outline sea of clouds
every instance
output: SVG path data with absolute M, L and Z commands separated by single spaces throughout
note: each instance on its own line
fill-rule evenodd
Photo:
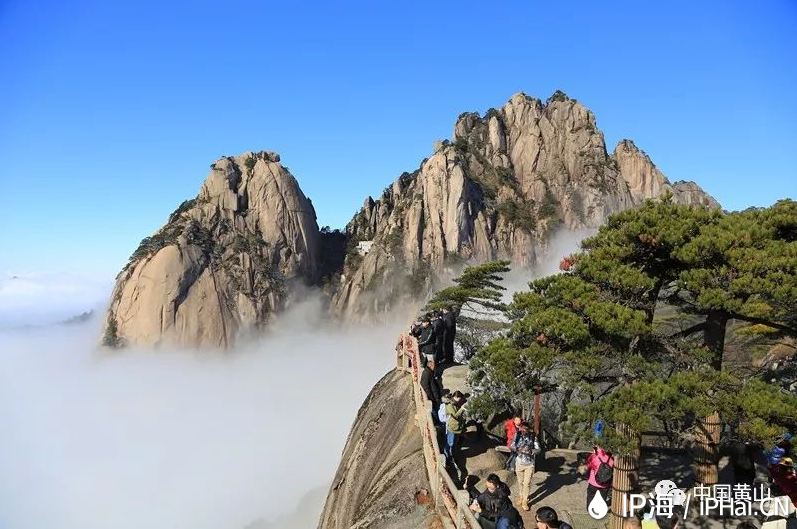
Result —
M 357 410 L 376 381 L 395 364 L 394 345 L 410 314 L 397 314 L 394 323 L 342 326 L 326 321 L 320 298 L 310 295 L 275 319 L 266 334 L 229 352 L 149 350 L 108 351 L 97 348 L 104 305 L 110 290 L 110 282 L 67 275 L 7 276 L 0 278 L 0 529 L 261 529 L 316 527 L 326 493 Z M 529 279 L 558 271 L 559 259 L 577 250 L 579 241 L 591 233 L 562 231 L 551 240 L 547 259 L 535 270 L 512 270 L 505 280 L 507 302 L 514 291 L 526 289 Z M 96 312 L 90 320 L 69 324 L 57 323 L 92 309 Z
M 236 529 L 270 527 L 276 518 L 282 527 L 315 527 L 355 413 L 374 383 L 394 364 L 394 344 L 401 325 L 357 326 L 347 329 L 322 322 L 320 301 L 310 299 L 276 319 L 267 336 L 226 353 L 129 350 L 114 354 L 96 349 L 100 317 L 79 325 L 48 325 L 0 331 L 0 525 L 4 529 Z

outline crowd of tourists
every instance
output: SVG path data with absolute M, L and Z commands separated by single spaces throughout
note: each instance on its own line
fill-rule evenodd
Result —
M 443 440 L 441 444 L 446 467 L 454 480 L 464 484 L 470 495 L 470 508 L 485 529 L 522 529 L 524 524 L 518 508 L 529 511 L 530 507 L 528 499 L 531 493 L 531 483 L 534 472 L 536 455 L 540 452 L 540 446 L 534 433 L 527 423 L 518 416 L 507 421 L 507 446 L 511 454 L 508 464 L 517 476 L 521 494 L 514 504 L 509 486 L 493 473 L 486 478 L 484 490 L 480 491 L 473 486 L 467 486 L 467 472 L 461 456 L 461 440 L 467 424 L 467 397 L 460 391 L 451 391 L 443 387 L 442 374 L 444 369 L 455 363 L 454 344 L 456 333 L 456 314 L 451 306 L 427 313 L 412 325 L 409 333 L 417 339 L 421 365 L 420 384 L 425 395 L 432 405 L 432 419 Z M 556 511 L 547 505 L 536 508 L 535 520 L 538 529 L 573 529 L 570 525 L 560 520 Z M 596 490 L 602 486 L 596 481 Z
M 432 405 L 432 419 L 438 430 L 446 467 L 455 482 L 461 483 L 470 496 L 470 508 L 485 529 L 524 529 L 524 523 L 519 510 L 531 511 L 532 479 L 541 447 L 535 431 L 521 415 L 515 415 L 504 422 L 505 435 L 506 469 L 516 476 L 518 495 L 514 496 L 509 486 L 494 473 L 488 474 L 483 491 L 476 489 L 461 457 L 461 440 L 469 421 L 467 411 L 467 395 L 444 388 L 442 374 L 445 368 L 455 363 L 454 346 L 456 331 L 456 313 L 450 306 L 425 314 L 413 324 L 410 333 L 417 339 L 420 356 L 420 385 L 425 395 Z M 587 511 L 596 495 L 600 495 L 607 505 L 611 503 L 611 489 L 615 459 L 610 453 L 596 443 L 582 464 L 587 483 L 585 505 Z M 791 434 L 787 434 L 767 453 L 771 482 L 797 504 L 797 475 L 793 462 L 794 453 Z M 647 516 L 641 520 L 635 517 L 625 519 L 624 529 L 676 529 L 682 525 L 682 514 L 677 512 L 666 518 Z M 743 445 L 738 454 L 731 452 L 731 462 L 737 482 L 752 482 L 755 475 L 755 468 L 749 446 Z M 567 522 L 560 520 L 556 510 L 548 506 L 535 506 L 535 520 L 537 529 L 573 529 Z M 756 529 L 754 524 L 744 522 L 736 529 Z

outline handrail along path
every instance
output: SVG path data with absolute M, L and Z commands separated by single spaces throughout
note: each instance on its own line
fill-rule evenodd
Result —
M 470 501 L 468 493 L 457 488 L 445 467 L 444 459 L 439 447 L 437 433 L 432 417 L 432 405 L 425 395 L 420 385 L 420 357 L 416 340 L 413 336 L 402 334 L 399 338 L 397 349 L 397 369 L 408 373 L 412 376 L 413 394 L 416 412 L 415 421 L 421 433 L 424 459 L 435 505 L 440 513 L 446 515 L 456 529 L 480 529 L 481 526 L 469 507 Z

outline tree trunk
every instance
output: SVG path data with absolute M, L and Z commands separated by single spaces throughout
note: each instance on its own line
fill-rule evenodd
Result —
M 609 524 L 609 529 L 623 529 L 624 524 L 623 511 L 624 500 L 627 506 L 630 501 L 626 495 L 637 491 L 639 464 L 639 452 L 638 448 L 628 454 L 615 456 L 615 462 L 612 482 L 611 499 L 611 510 Z M 620 424 L 616 428 L 619 435 L 629 441 L 633 440 L 639 446 L 640 435 L 629 426 Z
M 719 448 L 721 425 L 719 416 L 716 411 L 709 415 L 698 420 L 698 436 L 693 448 L 693 458 L 695 478 L 698 483 L 712 485 L 717 483 L 718 477 Z M 729 319 L 725 311 L 710 311 L 707 315 L 704 330 L 704 344 L 713 354 L 711 364 L 714 369 L 722 370 L 723 357 L 727 324 Z
M 645 303 L 644 311 L 646 315 L 646 320 L 648 324 L 652 323 L 654 319 L 656 306 L 658 301 L 659 294 L 662 286 L 661 282 L 657 282 L 653 288 L 647 293 L 647 299 Z
M 693 448 L 693 453 L 694 471 L 697 483 L 701 483 L 707 485 L 712 485 L 718 483 L 719 444 L 721 427 L 719 415 L 716 411 L 708 416 L 703 418 L 698 421 L 698 439 Z
M 722 370 L 722 365 L 727 323 L 729 319 L 725 311 L 713 310 L 708 313 L 705 323 L 703 335 L 703 341 L 706 348 L 713 353 L 711 364 L 713 369 Z

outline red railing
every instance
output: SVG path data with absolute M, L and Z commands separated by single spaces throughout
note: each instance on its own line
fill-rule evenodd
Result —
M 401 334 L 397 347 L 397 369 L 410 373 L 413 381 L 413 395 L 416 411 L 416 423 L 420 429 L 423 442 L 423 450 L 425 463 L 436 506 L 446 513 L 457 529 L 479 529 L 481 526 L 470 509 L 468 493 L 457 488 L 446 469 L 437 438 L 437 431 L 432 420 L 432 409 L 431 402 L 427 400 L 420 386 L 420 357 L 415 337 Z

